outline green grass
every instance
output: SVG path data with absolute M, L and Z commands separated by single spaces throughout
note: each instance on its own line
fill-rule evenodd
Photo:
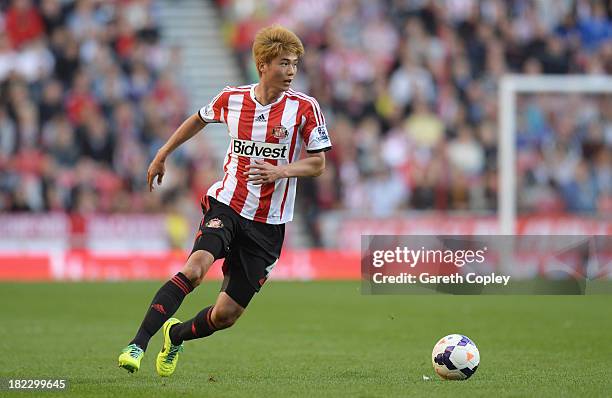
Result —
M 23 378 L 68 378 L 70 385 L 66 392 L 47 393 L 51 396 L 98 397 L 259 397 L 311 397 L 490 396 L 585 397 L 609 396 L 612 391 L 610 331 L 612 327 L 609 296 L 363 296 L 358 282 L 268 283 L 235 326 L 203 340 L 187 342 L 175 375 L 167 380 L 156 377 L 154 361 L 161 342 L 159 334 L 154 337 L 138 373 L 130 374 L 116 367 L 117 356 L 135 332 L 152 296 L 160 284 L 156 282 L 120 283 L 0 284 L 1 319 L 0 324 L 0 347 L 3 353 L 0 365 L 0 377 Z M 432 348 L 437 339 L 448 333 L 461 333 L 473 338 L 481 351 L 481 365 L 472 379 L 464 382 L 440 381 L 433 371 L 430 358 Z M 176 316 L 186 320 L 213 301 L 219 283 L 204 284 L 187 298 Z M 36 396 L 36 392 L 0 392 L 0 396 Z

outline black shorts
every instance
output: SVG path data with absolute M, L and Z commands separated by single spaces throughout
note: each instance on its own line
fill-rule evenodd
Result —
M 216 259 L 225 258 L 222 269 L 225 276 L 221 290 L 225 292 L 243 307 L 247 306 L 254 294 L 260 290 L 277 262 L 280 255 L 284 238 L 285 224 L 268 224 L 249 220 L 241 216 L 229 206 L 216 200 L 211 197 L 205 196 L 202 205 L 204 215 L 197 233 L 192 251 L 205 250 L 211 253 Z

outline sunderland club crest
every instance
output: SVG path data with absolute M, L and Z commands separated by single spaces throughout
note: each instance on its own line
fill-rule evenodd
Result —
M 288 134 L 288 132 L 286 128 L 284 126 L 280 125 L 275 127 L 272 130 L 272 134 L 275 138 L 280 139 L 282 139 L 287 138 Z
M 213 218 L 206 223 L 205 226 L 209 228 L 222 228 L 223 226 L 223 225 L 222 221 L 218 218 Z

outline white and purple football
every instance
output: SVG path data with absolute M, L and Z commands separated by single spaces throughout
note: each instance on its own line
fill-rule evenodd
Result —
M 466 336 L 458 334 L 452 334 L 444 337 L 437 342 L 433 349 L 432 356 L 432 362 L 435 372 L 442 378 L 446 380 L 464 380 L 470 378 L 476 371 L 479 365 L 480 359 L 479 351 L 474 342 Z

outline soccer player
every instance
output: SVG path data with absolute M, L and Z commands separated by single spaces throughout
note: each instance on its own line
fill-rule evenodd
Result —
M 325 167 L 325 152 L 331 148 L 324 118 L 316 99 L 289 88 L 297 72 L 298 61 L 305 51 L 300 40 L 293 32 L 274 24 L 256 33 L 252 51 L 260 83 L 236 87 L 226 87 L 207 105 L 186 120 L 160 149 L 148 168 L 147 178 L 150 191 L 155 179 L 161 184 L 165 169 L 164 160 L 179 146 L 195 135 L 209 123 L 226 123 L 231 140 L 223 164 L 224 178 L 211 186 L 202 200 L 203 217 L 190 255 L 182 269 L 157 291 L 135 336 L 119 357 L 119 366 L 131 372 L 137 371 L 150 339 L 162 327 L 163 345 L 157 357 L 156 368 L 159 376 L 171 376 L 175 370 L 184 341 L 207 337 L 234 324 L 267 279 L 279 258 L 284 237 L 284 224 L 292 220 L 297 177 L 321 175 Z M 223 266 L 224 281 L 215 303 L 205 308 L 189 320 L 182 322 L 172 317 L 186 296 L 198 286 L 215 260 L 225 258 Z M 302 145 L 306 150 L 306 155 L 300 159 Z

